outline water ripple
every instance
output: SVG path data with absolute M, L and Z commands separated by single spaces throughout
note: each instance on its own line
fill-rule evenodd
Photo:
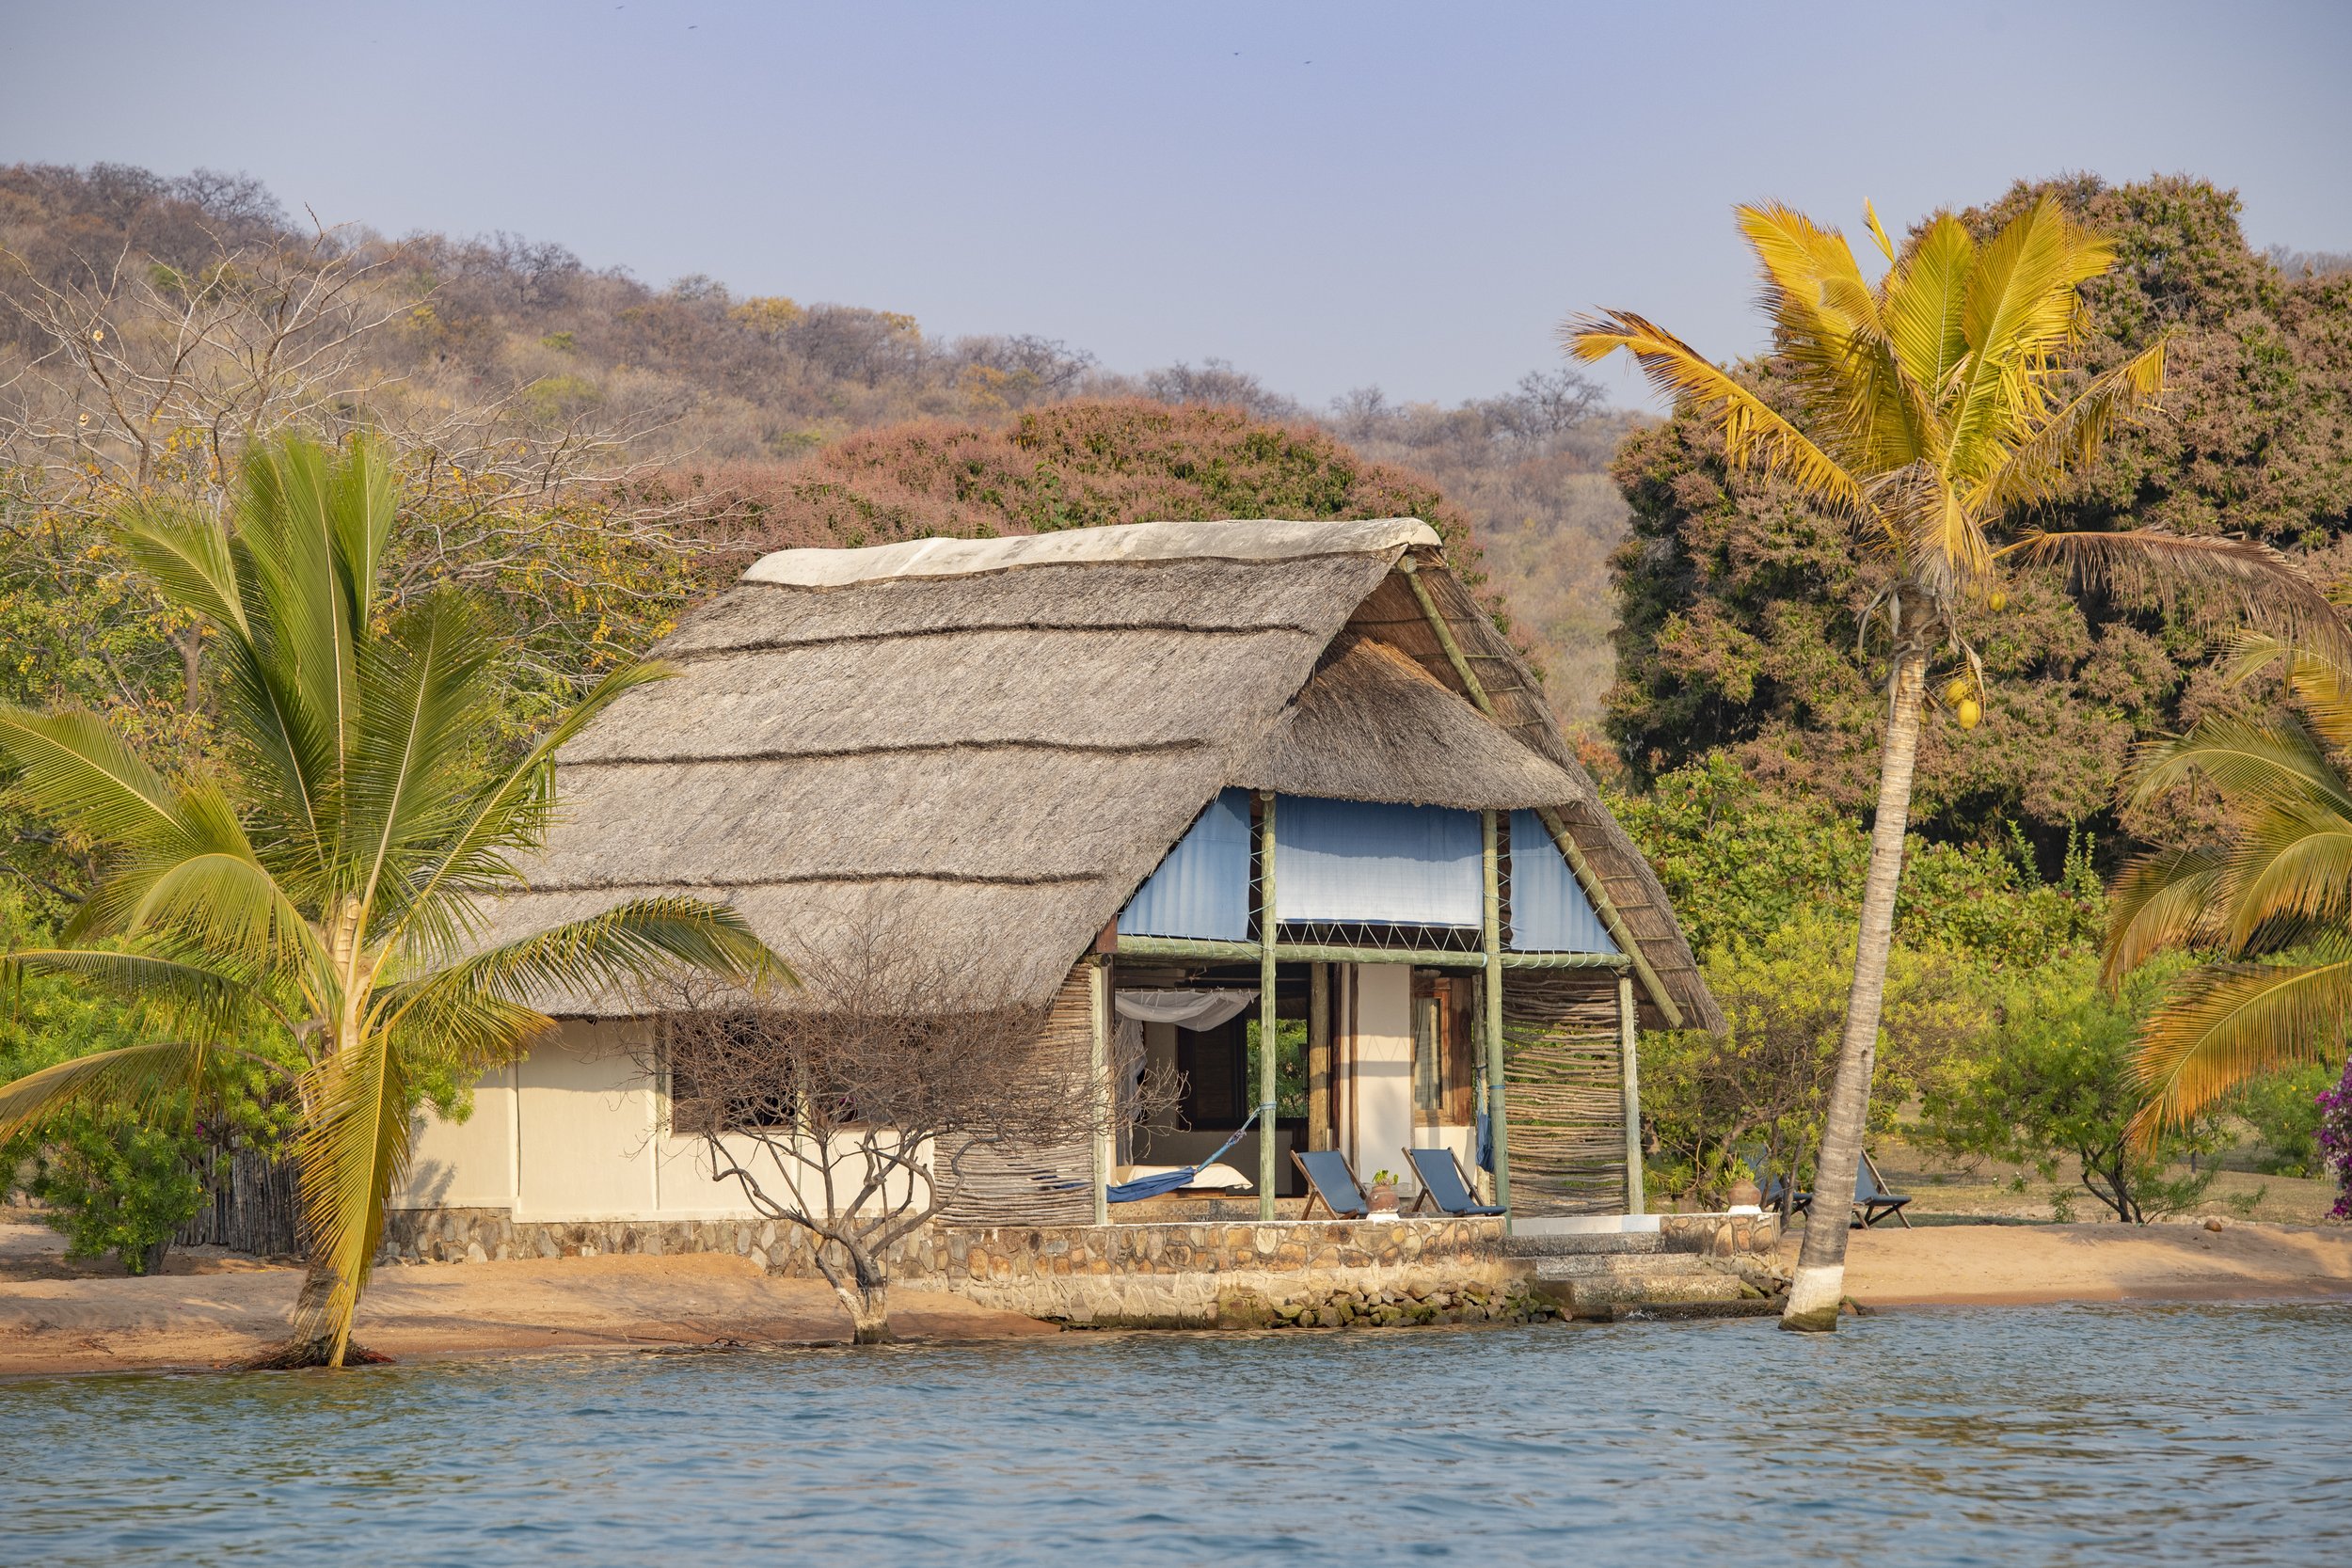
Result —
M 2283 1307 L 2064 1307 L 1909 1314 L 1867 1320 L 1826 1340 L 1794 1338 L 1758 1322 L 1367 1334 L 1070 1336 L 1001 1344 L 620 1357 L 585 1355 L 370 1369 L 344 1374 L 102 1378 L 0 1384 L 0 1457 L 10 1489 L 0 1562 L 464 1564 L 865 1555 L 896 1564 L 1461 1560 L 1597 1565 L 1725 1558 L 1752 1568 L 1787 1564 L 2286 1563 L 2352 1562 L 2352 1481 L 2341 1461 L 2352 1433 L 2352 1310 Z

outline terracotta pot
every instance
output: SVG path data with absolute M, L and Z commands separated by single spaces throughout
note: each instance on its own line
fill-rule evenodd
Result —
M 1752 1180 L 1742 1177 L 1730 1185 L 1727 1196 L 1728 1205 L 1732 1208 L 1757 1207 L 1761 1201 L 1761 1190 Z
M 1370 1212 L 1376 1213 L 1396 1213 L 1399 1209 L 1399 1200 L 1395 1184 L 1375 1182 L 1369 1188 L 1368 1202 Z

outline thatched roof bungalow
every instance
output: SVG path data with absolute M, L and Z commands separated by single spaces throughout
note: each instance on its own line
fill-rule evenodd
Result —
M 1168 522 L 991 540 L 934 539 L 859 550 L 787 550 L 761 560 L 657 649 L 682 675 L 626 696 L 558 758 L 559 827 L 493 923 L 514 936 L 651 893 L 726 898 L 781 952 L 807 952 L 852 935 L 878 895 L 960 961 L 977 993 L 1049 1003 L 1071 1032 L 1133 1027 L 1191 1085 L 1184 1116 L 1108 1148 L 1064 1153 L 1074 1181 L 1098 1193 L 1124 1165 L 1193 1157 L 1262 1096 L 1241 1079 L 1243 1022 L 1184 1029 L 1127 995 L 1246 990 L 1266 1026 L 1302 1020 L 1308 1028 L 1303 1103 L 1234 1160 L 1273 1200 L 1279 1146 L 1337 1147 L 1393 1166 L 1402 1142 L 1452 1141 L 1473 1164 L 1476 1105 L 1500 1069 L 1514 1119 L 1498 1164 L 1520 1211 L 1639 1211 L 1627 1045 L 1636 1025 L 1721 1027 L 1662 890 L 1565 744 L 1532 673 L 1445 563 L 1434 531 L 1413 520 Z M 530 1167 L 532 1060 L 516 1072 L 513 1204 L 558 1201 Z M 585 1040 L 627 1027 L 644 1004 L 621 995 L 551 998 Z M 490 1148 L 460 1157 L 422 1166 L 443 1203 L 488 1196 Z M 600 1170 L 587 1185 L 642 1210 L 667 1179 L 615 1183 Z M 594 1162 L 567 1133 L 572 1178 Z M 556 1075 L 595 1055 L 580 1043 Z

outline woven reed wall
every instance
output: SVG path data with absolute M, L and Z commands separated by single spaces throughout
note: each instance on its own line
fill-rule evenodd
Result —
M 1514 972 L 1505 976 L 1503 1015 L 1511 1195 L 1514 1211 L 1526 1216 L 1627 1212 L 1622 1065 L 1615 978 L 1613 974 Z
M 251 1148 L 217 1149 L 211 1150 L 203 1177 L 207 1200 L 175 1235 L 178 1245 L 217 1245 L 237 1252 L 262 1256 L 297 1255 L 306 1252 L 301 1218 L 298 1172 L 291 1161 L 275 1164 Z
M 1034 1149 L 977 1148 L 966 1150 L 958 1163 L 961 1179 L 941 1208 L 942 1222 L 957 1226 L 1089 1224 L 1092 1217 L 1092 1151 L 1084 1136 L 1070 1142 Z M 1081 1093 L 1091 1064 L 1093 1019 L 1089 964 L 1082 963 L 1070 970 L 1057 994 L 1034 1054 L 1035 1071 L 1072 1073 Z

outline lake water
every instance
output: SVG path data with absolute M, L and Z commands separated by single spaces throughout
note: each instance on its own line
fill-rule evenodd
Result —
M 1726 1564 L 2352 1563 L 2352 1307 L 1988 1308 L 1874 1316 L 1824 1339 L 1783 1335 L 1767 1321 L 1308 1334 L 1069 1336 L 998 1344 L 727 1354 L 556 1356 L 287 1375 L 137 1376 L 0 1383 L 0 1562 L 483 1564 L 548 1561 L 725 1564 L 766 1559 L 887 1564 L 1386 1562 Z

